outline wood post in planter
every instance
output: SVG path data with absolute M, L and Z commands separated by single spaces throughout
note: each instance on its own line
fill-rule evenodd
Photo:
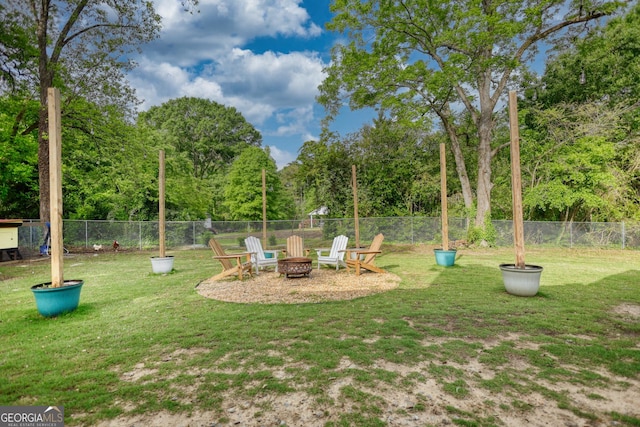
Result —
M 359 219 L 358 212 L 358 199 L 357 188 L 356 169 L 356 165 L 352 165 L 352 184 L 354 203 L 354 216 L 355 238 L 355 247 L 360 249 Z
M 441 187 L 441 221 L 442 243 L 442 249 L 434 249 L 435 257 L 437 265 L 448 267 L 454 265 L 457 251 L 455 249 L 451 250 L 449 249 L 448 226 L 448 214 L 447 191 L 446 166 L 446 154 L 445 143 L 440 143 L 440 165 Z
M 515 91 L 509 91 L 509 110 L 510 132 L 511 143 L 510 145 L 512 180 L 513 223 L 514 244 L 515 248 L 516 260 L 515 265 L 519 268 L 525 268 L 525 253 L 524 244 L 522 192 L 520 158 L 518 113 L 517 104 L 517 97 Z
M 509 112 L 511 147 L 512 196 L 513 206 L 513 228 L 516 259 L 515 264 L 501 264 L 500 267 L 506 291 L 513 295 L 530 297 L 537 294 L 540 283 L 540 278 L 543 268 L 539 266 L 525 264 L 524 235 L 520 157 L 517 99 L 516 91 L 509 91 Z
M 157 274 L 163 274 L 170 273 L 173 269 L 174 257 L 166 255 L 166 235 L 165 212 L 165 185 L 166 181 L 165 166 L 165 154 L 164 150 L 159 150 L 159 171 L 158 175 L 159 193 L 159 219 L 158 223 L 159 233 L 159 257 L 151 257 L 152 271 Z
M 63 258 L 64 252 L 62 226 L 63 202 L 62 204 L 61 129 L 60 96 L 59 88 L 47 88 L 48 120 L 49 164 L 50 204 L 50 218 L 51 282 L 37 284 L 31 287 L 35 299 L 38 312 L 44 317 L 53 317 L 63 313 L 75 310 L 79 303 L 81 289 L 84 282 L 80 280 L 64 280 L 63 273 Z
M 49 168 L 50 190 L 50 238 L 51 260 L 51 287 L 60 287 L 64 284 L 63 271 L 63 251 L 62 214 L 63 214 L 62 191 L 61 146 L 61 124 L 60 101 L 60 92 L 58 88 L 48 88 L 48 106 L 49 148 Z
M 263 167 L 262 172 L 262 202 L 263 224 L 263 240 L 262 244 L 264 248 L 268 248 L 267 233 L 267 211 L 266 188 L 266 171 Z
M 165 182 L 166 178 L 165 173 L 165 154 L 164 150 L 160 150 L 159 153 L 159 257 L 162 258 L 166 257 L 166 246 L 165 241 L 166 237 L 165 228 Z
M 440 143 L 440 163 L 441 185 L 441 216 L 442 238 L 442 250 L 446 251 L 449 250 L 448 227 L 448 216 L 447 193 L 446 164 L 446 156 L 445 143 Z

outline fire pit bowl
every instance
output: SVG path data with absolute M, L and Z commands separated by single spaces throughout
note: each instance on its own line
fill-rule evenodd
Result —
M 282 275 L 283 273 L 287 279 L 292 276 L 299 277 L 305 276 L 309 277 L 312 270 L 312 258 L 296 257 L 294 258 L 285 258 L 278 261 L 278 272 Z

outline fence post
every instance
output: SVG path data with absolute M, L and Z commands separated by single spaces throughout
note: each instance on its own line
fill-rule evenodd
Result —
M 625 223 L 624 220 L 621 224 L 622 243 L 622 249 L 625 249 L 625 229 Z
M 138 221 L 139 223 L 139 247 L 141 251 L 142 249 L 142 221 Z
M 570 248 L 573 248 L 573 222 L 572 220 L 569 224 L 570 232 Z
M 85 248 L 88 248 L 88 222 L 89 221 L 85 220 Z
M 414 244 L 415 244 L 414 233 L 414 218 L 412 215 L 411 220 L 411 243 Z

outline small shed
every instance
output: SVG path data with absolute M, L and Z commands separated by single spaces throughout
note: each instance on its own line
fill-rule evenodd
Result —
M 22 224 L 22 220 L 8 219 L 0 219 L 0 262 L 5 261 L 5 253 L 9 261 L 10 260 L 17 260 L 22 258 L 18 248 L 18 229 Z
M 324 216 L 328 214 L 329 210 L 327 206 L 321 206 L 308 214 L 310 218 L 310 228 L 313 228 L 313 222 L 314 216 Z

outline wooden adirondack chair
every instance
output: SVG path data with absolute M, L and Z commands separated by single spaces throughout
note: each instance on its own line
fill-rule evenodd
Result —
M 291 258 L 294 257 L 308 257 L 310 250 L 304 248 L 303 239 L 299 236 L 293 235 L 288 237 L 286 243 L 286 248 L 287 249 L 283 250 L 285 257 Z
M 362 269 L 368 270 L 373 272 L 382 273 L 386 271 L 374 265 L 374 263 L 376 256 L 381 253 L 380 248 L 384 238 L 383 234 L 380 233 L 374 237 L 373 241 L 368 249 L 346 249 L 346 260 L 347 270 L 351 267 L 355 267 L 356 275 L 360 275 Z M 365 256 L 361 260 L 361 255 Z
M 277 273 L 278 271 L 278 262 L 277 255 L 278 251 L 274 250 L 263 250 L 261 242 L 257 237 L 250 236 L 245 239 L 245 245 L 249 253 L 251 253 L 251 260 L 255 268 L 256 275 L 258 273 L 258 269 L 270 266 L 274 266 Z M 271 258 L 266 258 L 265 253 L 273 254 Z
M 336 270 L 338 270 L 340 265 L 346 266 L 344 262 L 345 252 L 346 247 L 348 242 L 348 237 L 344 235 L 339 235 L 334 238 L 333 242 L 328 255 L 323 255 L 323 252 L 326 252 L 326 249 L 316 249 L 317 254 L 318 270 L 320 269 L 321 264 L 328 265 L 334 265 Z
M 213 251 L 215 255 L 213 258 L 219 260 L 223 268 L 222 272 L 214 276 L 210 280 L 214 281 L 228 276 L 237 275 L 240 280 L 242 280 L 244 272 L 248 272 L 251 277 L 252 275 L 252 269 L 251 254 L 247 252 L 243 253 L 228 255 L 225 253 L 219 242 L 212 238 L 209 242 L 209 246 Z M 235 260 L 235 264 L 231 261 Z

